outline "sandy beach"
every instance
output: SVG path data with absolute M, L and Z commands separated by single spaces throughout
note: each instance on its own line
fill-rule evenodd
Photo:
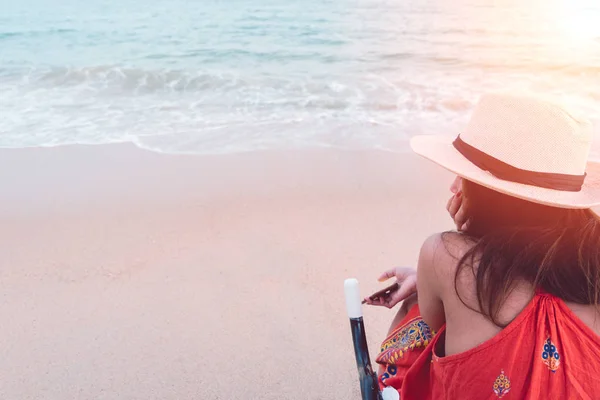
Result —
M 371 151 L 345 152 L 331 150 L 257 153 L 215 156 L 162 155 L 137 149 L 132 144 L 8 150 L 0 150 L 0 317 L 4 324 L 0 333 L 0 399 L 359 399 L 359 388 L 343 294 L 343 280 L 349 277 L 359 278 L 364 295 L 383 286 L 375 280 L 383 270 L 398 265 L 415 265 L 420 245 L 429 234 L 453 227 L 444 209 L 452 176 L 412 155 Z M 365 317 L 371 353 L 375 355 L 394 312 L 382 308 L 365 308 Z

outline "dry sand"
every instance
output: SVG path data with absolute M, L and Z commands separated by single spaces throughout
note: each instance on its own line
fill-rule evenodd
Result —
M 375 281 L 381 271 L 396 265 L 415 265 L 420 244 L 430 233 L 452 228 L 444 208 L 452 176 L 412 155 L 375 152 L 304 151 L 216 156 L 174 156 L 154 154 L 126 145 L 93 147 L 78 146 L 49 149 L 0 150 L 0 321 L 0 399 L 359 399 L 359 390 L 348 322 L 343 301 L 343 279 L 357 276 L 365 295 L 383 286 Z M 367 332 L 373 356 L 386 332 L 394 312 L 379 308 L 365 308 Z

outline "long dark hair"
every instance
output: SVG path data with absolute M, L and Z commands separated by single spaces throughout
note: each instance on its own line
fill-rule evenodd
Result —
M 507 297 L 519 282 L 527 281 L 536 287 L 570 302 L 598 306 L 600 302 L 600 218 L 590 209 L 568 209 L 545 206 L 505 195 L 463 179 L 463 196 L 468 202 L 468 213 L 472 221 L 464 233 L 467 240 L 473 241 L 473 246 L 459 259 L 455 280 L 455 290 L 462 302 L 468 307 L 458 291 L 459 274 L 467 268 L 472 268 L 475 279 L 479 311 L 500 327 L 507 325 L 499 320 L 499 311 Z

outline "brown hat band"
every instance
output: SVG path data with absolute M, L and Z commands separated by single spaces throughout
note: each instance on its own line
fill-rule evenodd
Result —
M 563 191 L 580 192 L 585 179 L 586 174 L 580 175 L 575 175 L 552 173 L 539 172 L 520 169 L 506 163 L 493 157 L 463 141 L 459 136 L 453 141 L 453 146 L 467 159 L 482 170 L 487 171 L 499 179 L 538 187 Z

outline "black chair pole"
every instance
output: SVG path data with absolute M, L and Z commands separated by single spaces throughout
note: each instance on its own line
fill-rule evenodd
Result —
M 382 396 L 378 384 L 377 377 L 372 368 L 368 348 L 362 312 L 362 308 L 358 282 L 356 279 L 347 279 L 344 284 L 347 310 L 350 323 L 359 378 L 362 400 L 382 400 Z

